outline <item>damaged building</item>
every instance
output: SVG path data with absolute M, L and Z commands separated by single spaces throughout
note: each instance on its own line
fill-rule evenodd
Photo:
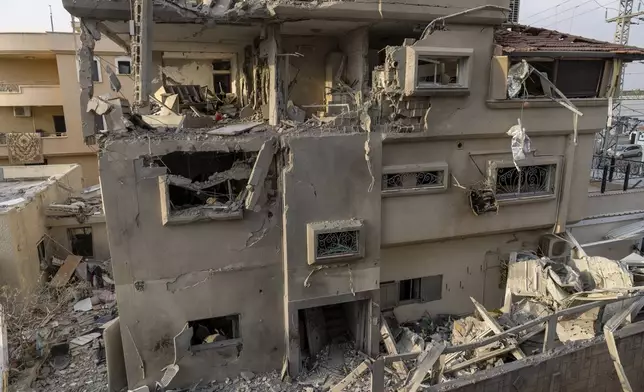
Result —
M 589 198 L 589 178 L 595 134 L 604 128 L 609 98 L 614 96 L 623 63 L 644 59 L 644 50 L 518 25 L 504 25 L 510 10 L 508 0 L 484 4 L 476 1 L 398 2 L 179 1 L 161 0 L 63 0 L 68 11 L 81 19 L 80 78 L 84 138 L 100 145 L 100 177 L 116 288 L 128 386 L 187 386 L 196 380 L 224 380 L 245 371 L 264 372 L 282 368 L 295 378 L 326 345 L 350 340 L 360 352 L 376 357 L 380 350 L 382 313 L 404 323 L 429 315 L 473 313 L 472 297 L 490 310 L 503 306 L 510 259 L 525 250 L 561 263 L 575 246 L 563 236 L 579 230 L 598 254 L 610 251 L 615 259 L 628 256 L 643 232 L 602 243 L 607 231 L 642 219 L 641 195 L 622 191 Z M 106 36 L 131 43 L 135 98 L 131 103 L 115 96 L 94 96 L 87 69 L 96 41 Z M 95 116 L 104 116 L 107 132 L 95 130 Z

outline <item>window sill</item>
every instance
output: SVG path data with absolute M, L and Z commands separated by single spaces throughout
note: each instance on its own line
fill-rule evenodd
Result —
M 208 343 L 198 345 L 194 345 L 190 347 L 190 351 L 195 352 L 203 351 L 208 350 L 212 350 L 241 345 L 243 344 L 242 339 L 239 338 L 235 339 L 231 339 L 223 341 L 218 342 Z
M 209 221 L 216 221 L 239 220 L 243 219 L 243 209 L 228 212 L 218 211 L 208 207 L 202 207 L 190 212 L 173 212 L 168 216 L 164 216 L 163 223 L 165 225 L 179 225 Z
M 558 108 L 562 106 L 560 104 L 549 99 L 543 98 L 534 98 L 525 100 L 517 99 L 512 99 L 498 100 L 488 99 L 486 102 L 487 106 L 492 109 L 512 109 L 521 108 L 524 103 L 528 103 L 527 109 L 532 108 Z M 608 103 L 608 98 L 586 98 L 584 99 L 569 99 L 576 107 L 606 107 Z
M 43 136 L 40 138 L 45 139 L 65 139 L 69 137 L 67 135 L 55 136 L 57 135 L 53 135 L 49 136 Z
M 405 92 L 407 96 L 415 96 L 413 97 L 422 96 L 469 96 L 470 92 L 469 88 L 465 87 L 447 87 L 425 88 L 419 88 L 417 87 L 412 91 Z
M 532 196 L 520 197 L 501 199 L 497 198 L 497 202 L 500 206 L 507 205 L 524 204 L 540 202 L 551 201 L 556 199 L 556 196 L 553 194 L 547 194 L 549 195 L 537 196 Z
M 412 188 L 404 189 L 390 189 L 382 191 L 382 197 L 395 197 L 412 196 L 442 193 L 447 190 L 447 186 L 437 186 L 435 187 Z

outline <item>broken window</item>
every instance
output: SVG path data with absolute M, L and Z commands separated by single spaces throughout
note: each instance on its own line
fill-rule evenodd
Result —
M 117 75 L 129 75 L 132 73 L 131 60 L 129 57 L 117 57 L 115 62 L 116 62 Z
M 94 58 L 91 65 L 91 71 L 92 81 L 95 82 L 101 82 L 101 78 L 100 65 L 98 58 Z
M 603 60 L 572 60 L 538 59 L 534 60 L 526 59 L 530 65 L 543 74 L 568 98 L 595 98 L 599 96 L 603 74 L 605 64 Z M 521 98 L 540 97 L 550 97 L 553 93 L 550 87 L 542 81 L 539 75 L 535 73 L 531 73 L 525 82 L 524 87 L 517 97 Z M 521 59 L 512 62 L 512 65 L 519 63 Z
M 241 338 L 240 333 L 240 328 L 239 324 L 240 318 L 239 314 L 235 314 L 221 317 L 217 317 L 187 322 L 193 330 L 193 335 L 191 339 L 191 346 L 196 346 Z
M 82 227 L 80 228 L 74 228 L 68 229 L 68 234 L 70 239 L 71 245 L 71 252 L 75 255 L 86 257 L 93 257 L 93 240 L 92 231 L 91 227 Z
M 213 70 L 213 83 L 216 95 L 224 95 L 228 93 L 232 93 L 231 72 L 231 60 L 216 60 L 212 62 Z
M 399 282 L 399 301 L 420 300 L 421 298 L 421 278 L 413 279 L 404 280 Z
M 457 85 L 459 82 L 460 58 L 434 58 L 431 56 L 419 56 L 417 68 L 417 84 L 419 88 L 428 88 L 435 87 L 438 85 Z
M 222 153 L 218 152 L 173 152 L 155 160 L 155 165 L 166 167 L 168 172 L 168 194 L 171 211 L 181 211 L 196 207 L 209 207 L 216 210 L 228 211 L 241 201 L 241 196 L 246 188 L 251 171 L 251 165 L 254 160 L 251 153 L 241 152 Z
M 48 266 L 48 262 L 46 252 L 46 248 L 45 237 L 44 237 L 38 242 L 37 247 L 38 256 L 41 268 L 43 271 Z
M 412 301 L 429 302 L 439 300 L 442 298 L 442 275 L 435 275 L 419 278 L 403 280 L 398 283 L 398 299 L 399 303 L 407 301 Z
M 550 195 L 554 195 L 555 189 L 556 164 L 549 164 L 545 165 L 539 165 L 521 166 L 520 171 L 515 167 L 505 167 L 496 169 L 496 194 L 498 199 L 518 198 Z

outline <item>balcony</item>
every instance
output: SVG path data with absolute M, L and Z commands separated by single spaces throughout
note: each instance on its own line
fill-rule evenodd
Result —
M 40 85 L 2 84 L 0 87 L 0 106 L 4 107 L 19 106 L 61 106 L 63 103 L 62 93 L 59 85 Z

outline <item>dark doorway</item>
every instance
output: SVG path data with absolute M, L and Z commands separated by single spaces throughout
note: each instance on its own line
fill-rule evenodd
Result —
M 76 228 L 70 229 L 68 231 L 71 244 L 71 250 L 74 255 L 86 257 L 93 257 L 93 242 L 92 231 L 91 227 L 84 227 L 80 228 Z
M 63 115 L 54 115 L 53 117 L 55 132 L 57 136 L 60 136 L 66 133 L 66 126 L 65 119 Z

